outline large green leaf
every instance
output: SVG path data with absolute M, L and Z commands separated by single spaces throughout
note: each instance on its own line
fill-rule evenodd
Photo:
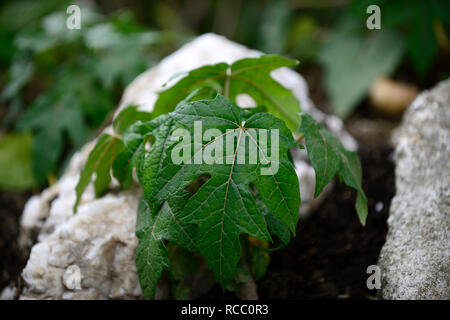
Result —
M 163 270 L 169 267 L 168 251 L 163 240 L 169 240 L 173 243 L 184 247 L 192 251 L 196 250 L 195 233 L 195 226 L 189 225 L 184 225 L 180 220 L 179 214 L 183 212 L 179 207 L 185 203 L 186 193 L 181 192 L 179 196 L 171 197 L 156 214 L 152 214 L 151 210 L 146 201 L 141 201 L 139 206 L 136 233 L 139 241 L 136 253 L 136 264 L 142 290 L 146 298 L 154 298 L 157 283 Z
M 148 120 L 152 117 L 150 113 L 138 111 L 137 106 L 129 106 L 120 112 L 113 122 L 114 135 L 105 134 L 100 137 L 97 142 L 95 147 L 89 155 L 87 162 L 82 172 L 76 188 L 77 194 L 76 202 L 74 206 L 74 212 L 76 212 L 78 203 L 82 194 L 89 183 L 93 174 L 96 173 L 96 179 L 94 184 L 97 197 L 102 194 L 108 187 L 111 180 L 111 168 L 114 176 L 118 180 L 122 187 L 126 188 L 130 186 L 132 182 L 132 169 L 138 156 L 143 156 L 144 148 L 144 137 L 140 132 L 133 129 L 134 128 L 150 130 L 149 128 L 141 125 L 141 120 Z M 122 139 L 122 134 L 129 129 L 126 139 Z M 139 126 L 132 126 L 135 124 Z
M 364 226 L 367 215 L 367 199 L 361 186 L 362 178 L 362 173 L 360 161 L 356 153 L 346 150 L 342 145 L 339 140 L 332 135 L 323 125 L 317 122 L 309 114 L 301 113 L 301 123 L 299 131 L 304 134 L 308 156 L 315 171 L 316 178 L 315 197 L 319 195 L 327 184 L 337 175 L 347 185 L 353 188 L 357 191 L 356 209 L 360 220 Z
M 267 113 L 245 114 L 234 104 L 219 94 L 214 100 L 205 100 L 180 104 L 153 132 L 154 142 L 150 151 L 146 157 L 140 178 L 145 197 L 152 211 L 155 212 L 176 194 L 182 191 L 201 176 L 207 174 L 210 178 L 187 201 L 182 210 L 182 223 L 198 225 L 197 244 L 200 252 L 206 259 L 208 266 L 215 272 L 217 281 L 224 287 L 235 272 L 241 253 L 239 235 L 245 233 L 263 240 L 271 240 L 263 214 L 259 209 L 252 191 L 254 186 L 269 212 L 286 224 L 294 234 L 300 201 L 298 181 L 294 168 L 287 156 L 288 149 L 296 145 L 291 133 L 282 121 Z M 221 131 L 222 135 L 212 136 L 199 144 L 194 141 L 188 144 L 196 154 L 205 154 L 222 148 L 227 136 L 232 137 L 235 141 L 230 158 L 225 157 L 214 163 L 174 163 L 172 156 L 179 144 L 171 137 L 176 128 L 185 128 L 193 137 L 195 132 L 194 123 L 201 123 L 203 130 L 214 129 Z M 279 133 L 279 146 L 276 150 L 279 156 L 277 172 L 267 162 L 271 153 L 271 139 L 267 139 L 267 145 L 261 144 L 251 129 L 260 134 L 264 133 L 268 136 L 269 129 L 277 129 Z M 259 162 L 252 164 L 241 160 L 248 158 L 251 144 L 259 158 Z M 266 175 L 261 174 L 261 168 L 266 169 Z M 195 160 L 195 154 L 191 160 Z
M 161 92 L 155 105 L 154 112 L 156 116 L 172 111 L 178 103 L 194 90 L 201 87 L 212 87 L 235 102 L 238 95 L 244 93 L 251 96 L 257 105 L 265 106 L 268 112 L 285 121 L 288 127 L 292 130 L 296 130 L 299 123 L 299 119 L 297 114 L 300 110 L 299 103 L 291 91 L 282 86 L 269 75 L 272 71 L 281 67 L 292 67 L 298 65 L 297 61 L 275 55 L 266 55 L 256 58 L 247 58 L 239 60 L 230 65 L 224 63 L 220 63 L 213 65 L 202 66 L 189 72 L 180 80 L 174 85 L 166 90 Z
M 94 184 L 96 196 L 101 196 L 108 187 L 111 181 L 111 177 L 110 173 L 113 162 L 115 158 L 124 148 L 124 144 L 120 138 L 107 134 L 103 134 L 98 140 L 96 145 L 89 155 L 87 162 L 81 173 L 79 181 L 76 187 L 76 201 L 74 207 L 74 212 L 76 212 L 82 194 L 90 182 L 93 174 L 96 173 L 96 178 Z

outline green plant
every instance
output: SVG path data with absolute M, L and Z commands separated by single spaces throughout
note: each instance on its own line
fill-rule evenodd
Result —
M 124 188 L 132 183 L 133 167 L 143 190 L 143 196 L 139 206 L 136 230 L 139 241 L 136 257 L 136 263 L 142 289 L 147 298 L 154 297 L 157 282 L 165 269 L 176 284 L 176 297 L 185 297 L 188 289 L 182 280 L 193 266 L 196 259 L 186 259 L 186 251 L 202 256 L 222 287 L 232 290 L 251 275 L 257 278 L 264 274 L 270 259 L 271 244 L 278 242 L 282 245 L 289 243 L 291 234 L 295 235 L 300 199 L 298 180 L 289 152 L 290 148 L 304 147 L 294 139 L 293 132 L 300 134 L 299 139 L 304 137 L 309 157 L 316 173 L 316 196 L 320 194 L 324 186 L 337 175 L 344 183 L 357 191 L 356 211 L 363 226 L 367 215 L 367 201 L 361 186 L 362 175 L 359 159 L 355 153 L 345 150 L 338 140 L 310 116 L 300 112 L 299 103 L 293 94 L 270 77 L 270 72 L 280 67 L 295 66 L 298 62 L 279 56 L 268 55 L 257 58 L 246 58 L 229 65 L 225 63 L 205 66 L 189 72 L 173 86 L 160 93 L 153 113 L 139 112 L 135 106 L 124 109 L 113 122 L 114 134 L 101 136 L 90 154 L 77 186 L 76 211 L 82 194 L 96 172 L 94 186 L 98 197 L 108 188 L 111 180 L 110 171 Z M 260 107 L 252 109 L 241 108 L 234 104 L 239 93 L 249 94 Z M 206 132 L 197 139 L 199 126 Z M 183 155 L 185 161 L 180 161 L 173 155 Z
M 66 6 L 62 3 L 58 11 L 32 19 L 15 33 L 12 62 L 7 74 L 6 83 L 1 93 L 0 102 L 10 105 L 9 112 L 0 124 L 7 130 L 32 133 L 30 156 L 33 178 L 20 187 L 26 189 L 36 185 L 42 186 L 53 176 L 57 175 L 63 165 L 70 155 L 94 135 L 112 109 L 120 93 L 126 85 L 160 58 L 160 54 L 172 43 L 181 41 L 182 35 L 175 37 L 169 32 L 150 31 L 139 25 L 130 12 L 125 11 L 107 16 L 102 15 L 88 5 L 82 5 L 83 24 L 81 30 L 67 30 L 66 25 Z M 8 170 L 4 168 L 4 174 L 8 175 Z

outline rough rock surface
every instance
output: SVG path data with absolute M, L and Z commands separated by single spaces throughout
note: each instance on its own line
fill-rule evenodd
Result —
M 24 281 L 24 287 L 20 299 L 113 299 L 140 298 L 141 294 L 136 271 L 134 258 L 137 241 L 134 232 L 136 217 L 136 208 L 140 193 L 139 189 L 110 193 L 99 199 L 95 199 L 92 184 L 85 192 L 81 200 L 77 215 L 72 215 L 72 209 L 75 199 L 75 186 L 78 180 L 80 171 L 95 141 L 91 142 L 73 157 L 65 174 L 52 186 L 30 199 L 25 208 L 21 223 L 22 229 L 21 244 L 31 246 L 37 234 L 37 243 L 33 246 L 30 257 L 22 274 Z M 130 104 L 138 104 L 142 110 L 151 111 L 158 92 L 171 75 L 207 64 L 225 61 L 229 63 L 240 58 L 260 55 L 258 51 L 253 51 L 214 34 L 206 34 L 189 43 L 160 62 L 160 64 L 139 76 L 125 91 L 119 110 Z M 290 69 L 278 69 L 271 74 L 286 87 L 291 89 L 301 102 L 301 107 L 317 119 L 325 123 L 347 148 L 356 149 L 356 143 L 350 135 L 345 132 L 341 121 L 335 117 L 327 116 L 316 109 L 308 97 L 307 85 L 300 75 Z M 299 152 L 294 158 L 301 185 L 302 206 L 300 212 L 307 213 L 314 204 L 313 198 L 314 186 L 314 170 L 305 160 L 305 155 Z M 80 290 L 71 285 L 67 285 L 68 273 L 74 266 L 78 267 L 81 275 Z M 157 292 L 158 297 L 163 298 L 166 294 L 164 288 L 160 287 Z M 204 289 L 208 283 L 203 283 L 198 286 Z
M 389 229 L 386 242 L 381 252 L 378 264 L 382 274 L 382 297 L 386 299 L 450 299 L 450 133 L 450 78 L 434 88 L 419 95 L 406 112 L 402 124 L 394 134 L 396 173 L 396 194 L 392 202 L 388 221 Z

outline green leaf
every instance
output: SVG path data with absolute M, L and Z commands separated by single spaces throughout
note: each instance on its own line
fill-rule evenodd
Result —
M 266 222 L 268 226 L 269 230 L 271 234 L 277 236 L 280 240 L 283 246 L 287 245 L 290 241 L 291 236 L 288 227 L 281 221 L 273 215 L 271 213 L 267 213 L 265 216 Z
M 153 299 L 155 294 L 157 282 L 161 275 L 163 270 L 169 267 L 168 251 L 163 240 L 170 240 L 171 242 L 186 248 L 192 251 L 196 251 L 195 230 L 195 226 L 185 226 L 180 220 L 179 213 L 183 211 L 178 208 L 185 203 L 186 193 L 181 192 L 177 195 L 173 196 L 170 200 L 165 202 L 159 211 L 154 215 L 146 201 L 142 200 L 139 206 L 136 233 L 139 241 L 136 253 L 136 265 L 142 290 L 145 297 Z
M 86 171 L 85 175 L 81 175 L 77 188 L 79 188 L 79 195 L 77 192 L 77 201 L 74 209 L 76 212 L 76 207 L 81 196 L 90 180 L 93 173 L 97 172 L 96 189 L 96 194 L 101 194 L 108 186 L 110 182 L 110 169 L 112 168 L 113 175 L 119 182 L 123 188 L 127 188 L 131 186 L 132 182 L 132 171 L 133 167 L 138 165 L 136 161 L 143 157 L 145 138 L 139 131 L 141 128 L 141 120 L 147 120 L 151 118 L 151 113 L 137 111 L 137 106 L 129 106 L 120 112 L 113 122 L 113 128 L 116 136 L 104 135 L 98 141 L 94 150 L 90 153 L 86 167 L 87 169 L 89 163 L 95 163 L 95 165 Z M 119 136 L 129 130 L 125 141 Z M 106 159 L 107 163 L 106 167 L 100 167 L 105 163 L 101 163 Z M 91 156 L 94 158 L 90 161 Z M 98 165 L 98 169 L 94 168 Z M 100 152 L 96 149 L 99 148 Z
M 259 29 L 259 44 L 258 49 L 265 52 L 272 53 L 281 53 L 285 51 L 285 46 L 287 35 L 291 26 L 291 21 L 290 21 L 292 9 L 288 1 L 284 0 L 272 0 L 267 2 L 262 13 L 261 22 Z
M 0 138 L 0 188 L 10 190 L 24 190 L 29 189 L 36 185 L 32 170 L 31 163 L 31 154 L 32 136 L 28 133 L 23 134 L 11 134 Z
M 168 89 L 161 92 L 155 105 L 154 112 L 156 116 L 172 111 L 178 103 L 184 99 L 192 91 L 201 87 L 210 87 L 215 89 L 220 93 L 236 102 L 236 98 L 239 94 L 244 93 L 251 96 L 257 105 L 265 106 L 268 112 L 285 121 L 288 127 L 292 130 L 296 130 L 299 123 L 299 119 L 297 115 L 300 109 L 299 102 L 290 90 L 286 89 L 270 77 L 272 71 L 281 67 L 293 67 L 297 65 L 297 61 L 274 55 L 265 55 L 257 58 L 247 58 L 239 60 L 230 65 L 223 63 L 205 66 L 192 70 L 174 85 Z
M 192 70 L 183 78 L 171 87 L 159 93 L 159 97 L 154 106 L 153 114 L 157 116 L 174 110 L 177 104 L 185 98 L 192 92 L 202 87 L 210 87 L 214 88 L 218 91 L 221 91 L 225 84 L 226 73 L 228 66 L 225 62 L 213 65 L 208 65 Z
M 116 156 L 124 149 L 124 145 L 121 139 L 104 133 L 98 140 L 94 148 L 90 153 L 86 164 L 81 173 L 79 181 L 76 187 L 76 201 L 74 207 L 74 212 L 76 212 L 82 194 L 90 182 L 93 174 L 96 173 L 96 179 L 94 183 L 96 196 L 102 195 L 109 185 L 111 181 L 111 177 L 110 173 L 113 162 Z
M 412 1 L 412 11 L 414 14 L 410 22 L 410 30 L 407 36 L 407 45 L 408 53 L 414 67 L 420 76 L 424 77 L 429 70 L 438 52 L 438 45 L 435 32 L 433 25 L 437 21 L 437 17 L 433 15 L 430 5 L 426 4 L 421 1 Z
M 169 244 L 168 248 L 169 254 L 169 268 L 170 276 L 174 283 L 174 294 L 176 299 L 181 300 L 192 299 L 191 292 L 191 288 L 196 285 L 195 281 L 203 281 L 203 279 L 199 279 L 198 274 L 201 270 L 201 258 L 193 253 L 185 249 L 178 246 Z
M 406 48 L 408 56 L 418 76 L 423 77 L 427 75 L 439 50 L 439 46 L 436 26 L 442 22 L 445 29 L 450 21 L 450 1 L 434 0 L 425 1 L 419 0 L 399 0 L 395 1 L 383 0 L 361 0 L 352 2 L 354 9 L 354 16 L 362 18 L 359 24 L 364 25 L 365 13 L 368 6 L 372 4 L 378 5 L 382 14 L 382 25 L 383 33 L 390 30 L 395 30 L 402 33 L 406 41 Z M 408 6 L 408 10 L 405 10 L 405 6 Z
M 331 99 L 333 112 L 340 117 L 344 118 L 350 115 L 359 102 L 364 98 L 374 80 L 379 76 L 390 75 L 395 69 L 402 56 L 404 49 L 402 39 L 395 34 L 387 31 L 380 32 L 376 31 L 371 33 L 364 37 L 352 28 L 349 31 L 347 26 L 341 26 L 332 36 L 329 42 L 325 44 L 319 56 L 320 61 L 324 67 L 325 71 L 325 85 Z
M 133 181 L 132 176 L 132 168 L 137 166 L 136 160 L 143 156 L 145 139 L 143 135 L 138 131 L 136 129 L 140 130 L 142 121 L 149 121 L 152 117 L 151 113 L 143 112 L 138 111 L 136 106 L 130 106 L 126 108 L 114 119 L 113 124 L 114 131 L 119 135 L 123 135 L 127 130 L 131 131 L 127 135 L 127 137 L 124 141 L 126 148 L 123 152 L 117 155 L 113 162 L 113 175 L 119 182 L 124 189 L 130 187 Z M 137 122 L 137 126 L 133 126 L 136 124 Z
M 133 124 L 138 121 L 143 121 L 141 122 L 149 121 L 152 117 L 151 113 L 139 111 L 137 106 L 129 106 L 122 110 L 119 114 L 113 121 L 113 127 L 115 132 L 121 135 Z
M 271 260 L 269 250 L 264 248 L 254 247 L 252 249 L 252 253 L 251 257 L 252 261 L 252 272 L 254 276 L 255 280 L 257 280 L 263 276 L 266 272 L 269 264 Z
M 114 177 L 118 180 L 122 187 L 122 188 L 126 188 L 130 187 L 133 181 L 132 176 L 132 171 L 134 167 L 140 172 L 142 165 L 144 157 L 145 149 L 146 137 L 138 131 L 134 131 L 135 128 L 141 128 L 142 122 L 138 121 L 135 126 L 132 126 L 129 131 L 126 135 L 124 141 L 123 141 L 126 147 L 124 151 L 117 155 L 113 162 L 113 173 Z
M 1 98 L 5 100 L 9 100 L 18 95 L 18 94 L 25 84 L 28 82 L 32 75 L 33 71 L 33 64 L 29 61 L 25 59 L 19 59 L 13 63 L 10 69 L 9 74 L 10 72 L 9 80 L 1 94 Z
M 251 183 L 257 189 L 260 197 L 271 213 L 282 221 L 294 234 L 300 201 L 298 181 L 294 168 L 287 156 L 288 149 L 296 145 L 291 132 L 282 121 L 267 113 L 250 114 L 248 118 L 244 118 L 240 108 L 219 94 L 214 100 L 206 100 L 180 104 L 173 113 L 164 119 L 153 133 L 155 142 L 146 157 L 140 180 L 143 186 L 145 198 L 153 210 L 195 181 L 201 175 L 207 175 L 211 178 L 199 188 L 188 200 L 184 207 L 181 222 L 198 225 L 198 237 L 197 244 L 201 255 L 205 257 L 209 268 L 214 271 L 217 281 L 225 288 L 229 279 L 234 275 L 241 253 L 239 235 L 245 233 L 263 240 L 271 241 L 263 214 L 259 209 L 250 188 Z M 201 122 L 203 130 L 217 129 L 225 133 L 221 136 L 212 137 L 208 140 L 189 144 L 196 150 L 196 154 L 205 153 L 222 146 L 227 134 L 238 142 L 233 146 L 231 159 L 222 158 L 222 163 L 176 164 L 172 161 L 172 152 L 178 142 L 170 137 L 176 128 L 185 128 L 194 137 L 194 126 L 196 122 Z M 271 141 L 268 137 L 268 145 L 262 145 L 250 129 L 267 134 L 269 129 L 279 130 L 278 169 L 276 173 L 270 165 L 261 163 L 270 159 Z M 261 161 L 255 164 L 241 163 L 243 158 L 249 158 L 249 152 L 244 145 L 253 145 Z M 267 175 L 261 175 L 261 168 L 267 169 Z
M 141 201 L 138 211 L 138 223 L 136 229 L 136 234 L 139 240 L 136 252 L 136 265 L 141 287 L 145 297 L 153 299 L 156 291 L 156 285 L 162 273 L 163 269 L 168 268 L 169 264 L 167 250 L 162 240 L 162 235 L 165 227 L 168 210 L 167 206 L 162 209 L 154 218 L 150 210 L 145 201 Z
M 62 152 L 63 141 L 63 137 L 58 127 L 51 126 L 43 130 L 38 131 L 34 138 L 32 149 L 33 159 L 33 171 L 37 181 L 41 184 L 45 182 L 49 173 L 55 171 L 57 164 Z
M 323 125 L 317 122 L 309 114 L 301 113 L 301 124 L 299 130 L 305 137 L 307 153 L 315 172 L 316 177 L 315 198 L 321 193 L 323 189 L 334 177 L 337 174 L 344 183 L 357 191 L 356 209 L 362 225 L 365 225 L 367 214 L 367 199 L 361 186 L 362 178 L 362 173 L 360 161 L 356 153 L 346 150 L 342 145 L 339 140 L 332 135 Z
M 135 157 L 136 153 L 132 151 L 125 150 L 125 151 L 117 155 L 113 162 L 112 168 L 113 172 L 113 176 L 117 179 L 123 189 L 127 189 L 131 186 L 133 182 L 132 171 Z
M 263 202 L 259 199 L 257 199 L 257 203 L 258 207 L 264 215 L 270 234 L 275 236 L 279 238 L 283 246 L 287 245 L 290 241 L 291 235 L 290 231 L 287 225 L 270 213 L 268 209 Z
M 58 163 L 61 157 L 64 145 L 66 144 L 65 133 L 75 148 L 80 147 L 86 138 L 86 129 L 84 120 L 80 109 L 72 105 L 73 100 L 67 97 L 55 102 L 52 96 L 43 94 L 38 98 L 19 121 L 17 127 L 19 130 L 26 131 L 32 130 L 35 134 L 32 151 L 33 159 L 33 171 L 38 184 L 44 184 L 49 173 L 56 171 Z

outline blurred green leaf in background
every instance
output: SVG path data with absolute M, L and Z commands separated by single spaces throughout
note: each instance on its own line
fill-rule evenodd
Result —
M 377 30 L 371 31 L 366 35 L 357 32 L 362 26 L 356 25 L 351 21 L 344 21 L 333 33 L 329 41 L 325 43 L 322 50 L 319 55 L 319 60 L 322 64 L 325 70 L 325 75 L 324 84 L 330 97 L 333 112 L 339 116 L 345 118 L 350 114 L 365 95 L 373 82 L 377 77 L 393 73 L 402 56 L 404 45 L 403 47 L 402 38 L 396 34 L 391 32 L 378 32 Z
M 26 132 L 22 134 L 11 134 L 0 138 L 0 189 L 19 190 L 26 190 L 32 188 L 35 184 L 31 164 L 31 154 L 32 136 Z
M 407 54 L 414 68 L 422 78 L 429 70 L 432 65 L 433 60 L 436 56 L 438 52 L 438 44 L 435 25 L 450 22 L 450 1 L 444 0 L 430 0 L 426 1 L 420 0 L 398 0 L 394 1 L 382 0 L 360 0 L 354 2 L 351 9 L 354 15 L 361 17 L 363 13 L 369 5 L 374 4 L 380 7 L 382 23 L 382 30 L 395 30 L 404 34 L 406 41 L 406 48 Z
M 130 11 L 124 10 L 108 15 L 101 14 L 90 2 L 80 3 L 82 23 L 81 30 L 69 30 L 66 26 L 67 15 L 65 9 L 69 2 L 63 1 L 57 3 L 43 1 L 41 6 L 31 1 L 18 1 L 3 7 L 1 16 L 8 20 L 4 22 L 13 34 L 12 41 L 13 49 L 10 66 L 6 74 L 6 81 L 1 94 L 1 103 L 10 106 L 1 123 L 2 129 L 23 132 L 31 132 L 33 136 L 31 151 L 32 167 L 36 183 L 43 186 L 51 175 L 58 175 L 72 153 L 83 145 L 87 140 L 92 138 L 107 116 L 114 108 L 124 88 L 139 74 L 159 60 L 168 46 L 175 47 L 184 41 L 183 33 L 160 32 L 141 26 Z M 22 21 L 9 21 L 7 13 L 16 14 L 23 13 Z

